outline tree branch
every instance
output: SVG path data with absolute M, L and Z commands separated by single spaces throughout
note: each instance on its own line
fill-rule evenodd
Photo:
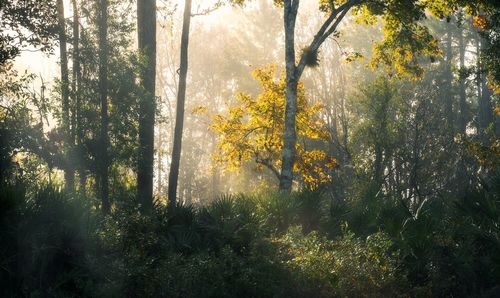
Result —
M 256 159 L 256 163 L 261 164 L 265 166 L 273 172 L 279 181 L 281 174 L 280 176 L 280 172 L 269 162 L 269 159 L 259 159 L 259 156 L 257 152 L 254 154 Z
M 197 7 L 197 11 L 196 12 L 191 14 L 191 17 L 201 16 L 205 16 L 215 11 L 224 5 L 224 0 L 219 0 L 212 6 L 204 9 L 200 9 L 200 6 Z
M 309 46 L 311 52 L 317 51 L 322 44 L 329 36 L 335 32 L 338 26 L 350 9 L 356 4 L 360 4 L 363 0 L 351 0 L 341 5 L 341 6 L 336 9 L 332 10 L 329 16 L 325 21 L 314 37 L 312 41 Z M 297 76 L 300 77 L 306 65 L 306 57 L 302 56 L 297 67 Z

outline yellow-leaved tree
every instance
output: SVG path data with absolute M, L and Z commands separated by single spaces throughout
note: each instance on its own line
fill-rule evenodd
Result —
M 283 139 L 285 104 L 285 92 L 286 84 L 283 72 L 277 77 L 275 65 L 267 65 L 254 71 L 253 76 L 260 84 L 262 91 L 256 98 L 242 91 L 236 95 L 237 104 L 229 109 L 227 113 L 214 115 L 211 128 L 217 135 L 217 149 L 213 159 L 226 170 L 238 170 L 245 162 L 255 162 L 260 169 L 266 168 L 272 171 L 279 181 L 281 164 L 281 155 L 283 147 Z M 330 181 L 331 177 L 329 173 L 335 164 L 335 159 L 327 154 L 324 149 L 328 139 L 328 131 L 320 115 L 322 107 L 319 103 L 309 104 L 306 98 L 303 84 L 299 82 L 297 101 L 297 128 L 298 141 L 296 145 L 297 157 L 294 166 L 294 172 L 300 175 L 305 186 L 310 189 L 316 189 L 320 184 Z

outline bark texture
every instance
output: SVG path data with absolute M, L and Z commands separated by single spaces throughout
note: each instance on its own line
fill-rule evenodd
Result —
M 185 0 L 185 3 L 183 21 L 180 55 L 179 84 L 177 97 L 176 116 L 171 166 L 169 176 L 168 194 L 169 206 L 175 206 L 177 195 L 177 189 L 181 155 L 182 139 L 184 116 L 184 110 L 186 91 L 186 85 L 188 66 L 188 55 L 189 37 L 191 14 L 191 0 Z
M 297 95 L 297 89 L 300 78 L 305 68 L 310 60 L 308 55 L 302 55 L 297 65 L 296 63 L 295 38 L 295 26 L 300 0 L 285 0 L 283 4 L 284 10 L 285 52 L 286 76 L 286 87 L 284 125 L 283 140 L 283 148 L 279 188 L 284 191 L 291 192 L 293 180 L 293 169 L 295 160 L 297 136 L 296 131 Z M 350 0 L 337 7 L 331 1 L 329 15 L 320 28 L 307 48 L 309 53 L 316 53 L 325 40 L 335 32 L 338 26 L 351 8 L 355 5 L 359 3 L 359 0 Z
M 108 113 L 108 80 L 107 76 L 108 70 L 108 47 L 107 43 L 108 27 L 108 0 L 100 0 L 99 33 L 99 82 L 101 125 L 100 130 L 99 161 L 98 165 L 99 169 L 98 177 L 99 175 L 99 192 L 102 203 L 102 209 L 105 214 L 110 213 L 109 188 L 108 173 L 110 164 L 108 153 L 109 141 L 108 128 L 109 124 Z
M 154 134 L 155 112 L 155 90 L 156 68 L 156 0 L 137 0 L 137 9 L 138 46 L 141 53 L 145 58 L 145 63 L 142 67 L 140 75 L 140 81 L 144 92 L 139 104 L 139 142 L 138 163 L 137 178 L 138 200 L 143 210 L 147 211 L 152 208 L 153 198 L 153 174 L 154 152 Z
M 293 166 L 295 161 L 296 129 L 297 95 L 298 80 L 297 73 L 297 68 L 295 62 L 295 40 L 294 36 L 295 30 L 295 25 L 299 3 L 299 1 L 285 1 L 284 6 L 284 19 L 285 41 L 286 86 L 285 97 L 285 107 L 283 141 L 282 164 L 279 188 L 286 191 L 290 191 L 292 187 L 293 177 Z
M 61 83 L 62 111 L 62 124 L 63 134 L 66 146 L 65 150 L 65 162 L 64 166 L 65 180 L 65 186 L 70 191 L 74 189 L 74 171 L 70 154 L 73 147 L 71 135 L 70 118 L 69 89 L 69 78 L 67 48 L 66 25 L 64 11 L 64 4 L 63 0 L 57 0 L 57 8 L 59 32 L 60 63 Z

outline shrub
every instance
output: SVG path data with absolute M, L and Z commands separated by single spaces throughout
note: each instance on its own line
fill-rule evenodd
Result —
M 86 202 L 77 197 L 72 197 L 53 187 L 43 187 L 30 195 L 23 191 L 21 187 L 14 187 L 4 186 L 0 192 L 0 198 L 2 214 L 0 219 L 2 222 L 0 234 L 3 243 L 0 249 L 0 253 L 2 268 L 0 277 L 2 283 L 1 292 L 6 296 L 26 295 L 31 296 L 68 296 L 89 294 L 89 284 L 93 283 L 93 275 L 86 263 L 87 253 L 92 251 L 93 239 L 92 223 L 94 219 Z
M 340 239 L 333 241 L 320 236 L 317 232 L 313 232 L 305 237 L 299 227 L 293 227 L 282 237 L 275 240 L 280 248 L 280 255 L 297 282 L 297 289 L 303 297 L 377 297 L 398 296 L 402 283 L 404 284 L 404 278 L 396 275 L 397 271 L 398 251 L 393 250 L 393 244 L 386 234 L 380 233 L 372 235 L 364 241 L 355 238 L 353 234 L 348 232 Z

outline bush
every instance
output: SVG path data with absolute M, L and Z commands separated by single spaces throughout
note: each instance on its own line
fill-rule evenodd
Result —
M 280 255 L 297 282 L 297 289 L 302 297 L 394 297 L 399 295 L 404 283 L 404 276 L 396 275 L 399 252 L 393 249 L 393 243 L 385 234 L 379 233 L 369 236 L 365 242 L 355 238 L 353 234 L 348 232 L 342 237 L 334 241 L 326 239 L 314 231 L 305 237 L 299 227 L 292 227 L 286 235 L 275 240 L 280 248 Z
M 287 297 L 379 297 L 416 296 L 476 296 L 493 297 L 498 289 L 500 252 L 498 222 L 499 192 L 493 187 L 479 189 L 457 201 L 435 200 L 424 205 L 419 216 L 406 219 L 399 207 L 389 204 L 381 205 L 376 214 L 397 213 L 386 216 L 390 219 L 369 222 L 370 230 L 378 228 L 378 232 L 370 234 L 357 225 L 362 232 L 355 234 L 347 229 L 353 217 L 356 224 L 359 216 L 352 217 L 348 210 L 356 205 L 328 206 L 324 196 L 310 192 L 288 195 L 280 194 L 224 196 L 206 206 L 195 207 L 177 204 L 173 209 L 158 204 L 150 215 L 141 214 L 135 203 L 122 200 L 111 215 L 103 217 L 95 208 L 92 199 L 61 191 L 51 186 L 29 191 L 21 186 L 3 186 L 0 195 L 0 266 L 1 296 L 59 297 Z
M 93 283 L 93 275 L 86 263 L 87 253 L 92 251 L 93 230 L 91 229 L 93 218 L 86 202 L 78 198 L 68 196 L 56 188 L 50 187 L 44 187 L 36 191 L 34 195 L 29 195 L 20 187 L 3 186 L 0 192 L 1 225 L 0 236 L 3 244 L 0 249 L 0 254 L 2 267 L 0 279 L 3 283 L 0 292 L 5 296 L 64 296 L 85 295 L 88 291 L 88 285 Z

